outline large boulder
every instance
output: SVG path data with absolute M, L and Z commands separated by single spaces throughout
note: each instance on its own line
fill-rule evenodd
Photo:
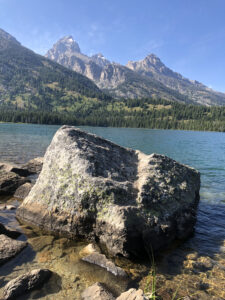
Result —
M 97 136 L 69 126 L 64 126 L 58 130 L 46 152 L 42 171 L 36 183 L 17 211 L 17 216 L 27 222 L 58 233 L 65 234 L 73 238 L 92 238 L 103 244 L 112 255 L 121 255 L 125 256 L 138 255 L 165 247 L 175 239 L 185 239 L 193 232 L 196 216 L 196 210 L 199 200 L 200 174 L 192 168 L 181 164 L 163 155 L 156 154 L 146 155 L 138 151 L 122 147 Z

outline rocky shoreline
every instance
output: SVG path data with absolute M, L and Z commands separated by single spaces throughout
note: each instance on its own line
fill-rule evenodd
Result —
M 199 199 L 200 176 L 197 171 L 187 166 L 180 164 L 165 156 L 156 154 L 148 156 L 138 151 L 124 148 L 96 136 L 68 126 L 63 126 L 56 134 L 44 157 L 35 159 L 22 166 L 14 166 L 4 163 L 0 164 L 0 195 L 13 195 L 24 200 L 17 211 L 17 216 L 24 221 L 57 234 L 66 235 L 71 238 L 88 239 L 98 243 L 100 247 L 96 251 L 97 246 L 89 245 L 88 251 L 84 249 L 80 259 L 88 263 L 97 265 L 116 276 L 129 276 L 123 269 L 113 263 L 107 256 L 141 257 L 149 254 L 152 250 L 156 253 L 169 245 L 176 239 L 185 239 L 193 233 L 196 216 L 196 211 Z M 83 292 L 82 299 L 147 299 L 142 290 L 130 289 L 116 297 L 100 283 L 96 283 Z M 40 280 L 33 280 L 34 284 L 29 284 L 31 274 L 42 274 L 49 273 L 40 269 L 28 272 L 6 285 L 4 294 L 6 299 L 16 299 L 12 291 L 19 290 L 23 293 L 40 286 Z M 9 242 L 11 230 L 1 226 L 2 247 L 1 254 L 5 251 L 12 255 L 4 258 L 2 263 L 14 256 L 27 246 L 27 242 L 16 240 Z M 30 176 L 36 174 L 38 178 L 36 184 Z M 0 209 L 8 209 L 4 205 Z M 99 249 L 105 249 L 105 254 Z M 22 281 L 22 286 L 17 283 Z

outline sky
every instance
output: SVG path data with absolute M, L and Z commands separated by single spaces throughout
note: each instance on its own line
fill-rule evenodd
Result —
M 101 52 L 106 58 L 112 61 L 125 64 L 130 60 L 140 60 L 151 53 L 155 54 L 171 69 L 190 79 L 197 80 L 216 90 L 225 92 L 225 0 L 0 0 L 0 28 L 6 31 L 12 35 L 25 46 L 40 54 L 44 55 L 58 39 L 66 35 L 72 35 L 79 45 L 83 53 L 90 55 Z

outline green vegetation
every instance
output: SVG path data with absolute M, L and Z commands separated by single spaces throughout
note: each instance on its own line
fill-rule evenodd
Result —
M 32 109 L 28 110 L 10 106 L 0 107 L 0 121 L 5 122 L 14 122 L 48 124 L 61 124 L 80 125 L 101 126 L 124 127 L 149 128 L 168 129 L 196 130 L 219 131 L 225 132 L 225 107 L 211 107 L 191 105 L 185 105 L 180 103 L 163 100 L 147 99 L 117 100 L 105 101 L 83 97 L 74 102 L 68 100 L 69 105 L 64 107 L 62 103 L 54 105 L 54 109 Z
M 94 99 L 105 100 L 112 99 L 108 95 L 104 94 L 91 80 L 56 63 L 49 60 L 42 56 L 36 54 L 30 50 L 23 47 L 16 41 L 12 39 L 7 39 L 1 38 L 1 31 L 0 33 L 0 104 L 8 107 L 29 110 L 43 110 L 51 111 L 56 105 L 58 110 L 67 107 L 72 107 L 76 101 L 85 100 L 85 101 Z

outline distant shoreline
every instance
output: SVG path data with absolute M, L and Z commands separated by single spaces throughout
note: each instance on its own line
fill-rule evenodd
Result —
M 92 125 L 88 125 L 82 124 L 84 125 L 65 124 L 45 124 L 33 123 L 15 122 L 6 122 L 0 121 L 0 125 L 3 124 L 11 124 L 26 125 L 30 125 L 49 126 L 60 126 L 58 127 L 65 125 L 77 127 L 91 127 L 102 128 L 106 128 L 131 129 L 136 129 L 145 130 L 143 129 L 150 130 L 156 130 L 175 131 L 179 131 L 198 132 L 203 132 L 216 133 L 225 133 L 225 131 L 207 130 L 182 129 L 176 128 L 178 129 L 169 128 L 171 129 L 165 128 L 157 128 L 139 127 L 125 127 L 119 126 L 121 127 L 113 126 L 104 126 Z

